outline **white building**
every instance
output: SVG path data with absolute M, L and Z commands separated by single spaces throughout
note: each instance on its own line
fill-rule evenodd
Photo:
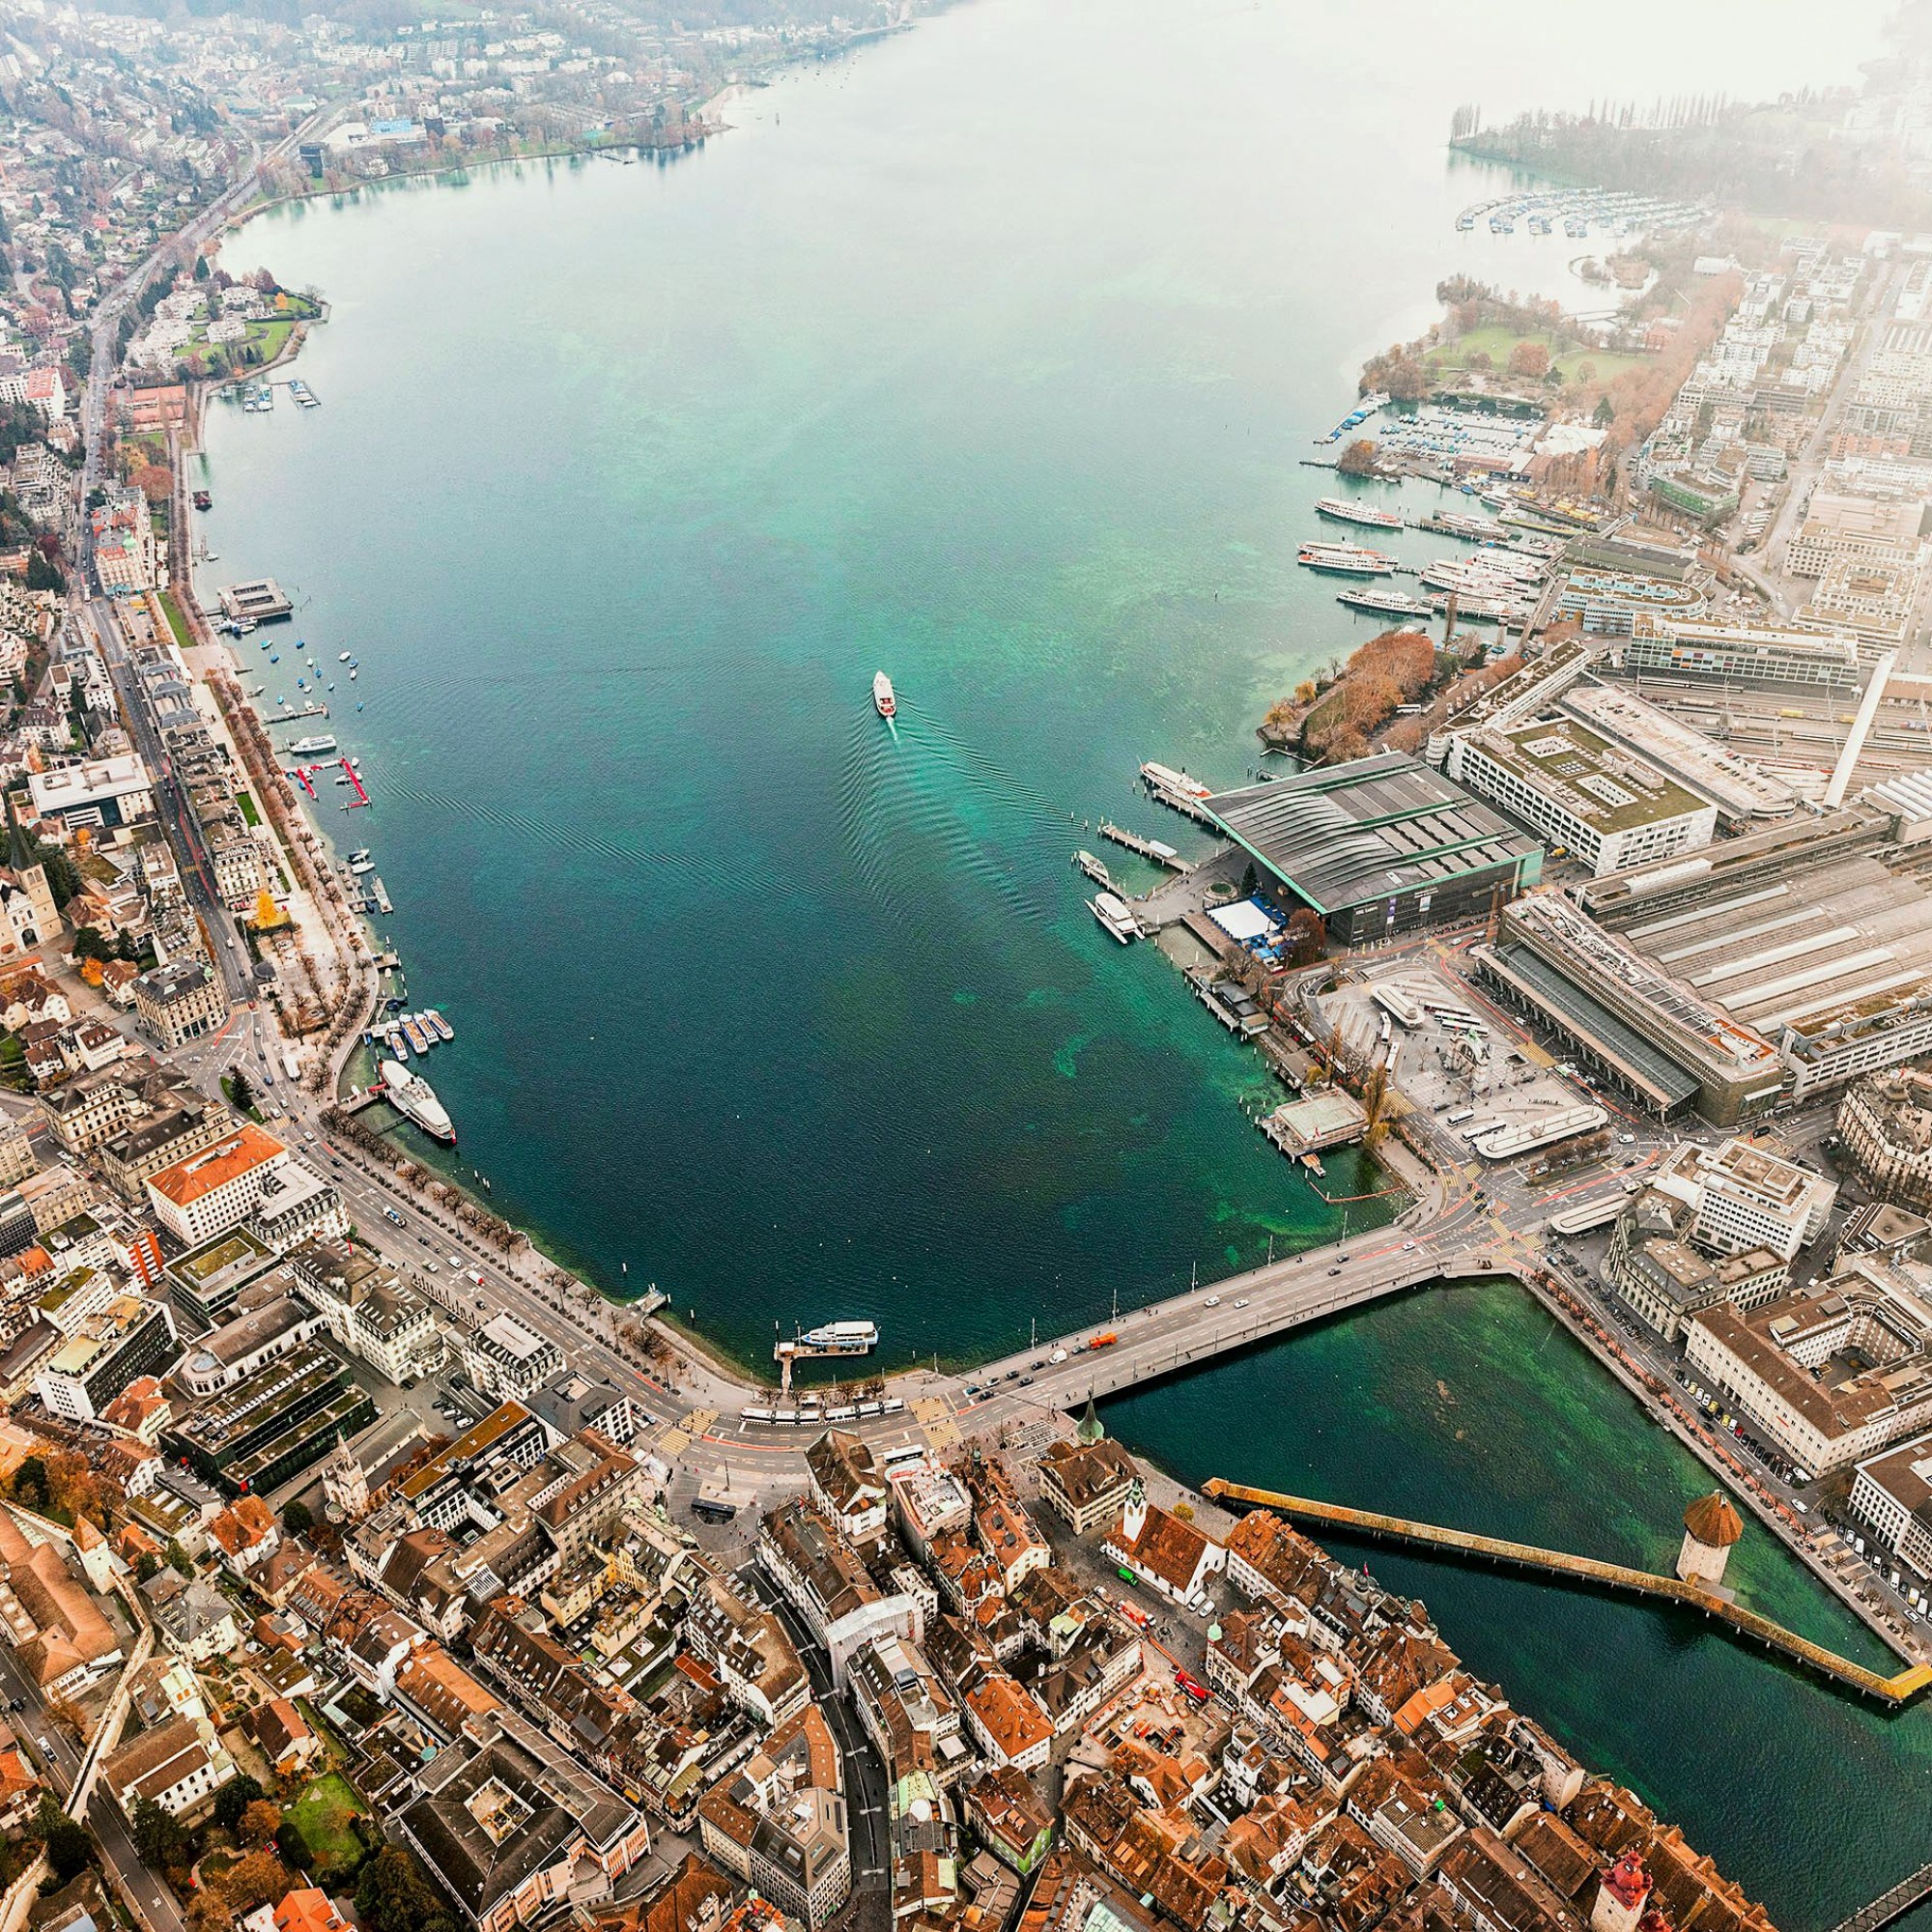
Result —
M 29 776 L 29 788 L 35 811 L 43 821 L 70 832 L 80 827 L 120 829 L 154 817 L 152 780 L 140 756 L 130 753 L 58 767 Z
M 1919 1326 L 1904 1305 L 1851 1279 L 1785 1296 L 1747 1315 L 1723 1303 L 1693 1316 L 1685 1330 L 1687 1364 L 1791 1463 L 1816 1477 L 1863 1461 L 1932 1423 L 1932 1366 Z
M 249 1219 L 268 1191 L 271 1179 L 289 1165 L 292 1157 L 284 1145 L 250 1123 L 242 1123 L 236 1133 L 150 1177 L 146 1183 L 150 1203 L 161 1224 L 191 1249 Z
M 1731 1138 L 1713 1150 L 1690 1142 L 1678 1146 L 1661 1166 L 1651 1185 L 1659 1193 L 1687 1204 L 1692 1210 L 1690 1238 L 1719 1254 L 1735 1255 L 1763 1246 L 1788 1261 L 1824 1232 L 1836 1193 L 1837 1184 L 1751 1141 Z
M 145 1376 L 164 1376 L 180 1352 L 171 1311 L 166 1304 L 124 1294 L 85 1319 L 50 1356 L 35 1378 L 34 1389 L 50 1412 L 71 1422 L 91 1422 L 133 1381 Z
M 202 1727 L 186 1718 L 175 1718 L 140 1735 L 106 1758 L 100 1766 L 100 1777 L 126 1815 L 131 1819 L 139 1803 L 147 1799 L 176 1817 L 195 1811 L 235 1776 L 236 1766 L 226 1750 L 204 1738 Z
M 805 1497 L 795 1497 L 765 1514 L 757 1549 L 764 1566 L 826 1650 L 835 1684 L 843 1689 L 849 1661 L 864 1644 L 893 1634 L 918 1642 L 923 1634 L 918 1606 L 908 1594 L 883 1592 L 824 1512 Z
M 1445 766 L 1446 775 L 1496 804 L 1556 846 L 1575 855 L 1599 876 L 1709 845 L 1715 835 L 1718 809 L 1647 761 L 1573 719 L 1558 716 L 1505 729 L 1487 729 L 1451 736 Z
M 480 1328 L 465 1335 L 460 1346 L 467 1377 L 478 1390 L 497 1399 L 520 1401 L 564 1369 L 565 1361 L 555 1342 L 540 1336 L 507 1314 L 499 1314 Z
M 1858 1463 L 1849 1501 L 1852 1514 L 1868 1525 L 1879 1544 L 1922 1577 L 1932 1577 L 1932 1435 L 1924 1435 Z
M 346 1350 L 363 1360 L 388 1380 L 400 1386 L 440 1370 L 447 1355 L 442 1329 L 430 1304 L 375 1257 L 341 1240 L 317 1240 L 295 1250 L 290 1259 L 303 1299 L 319 1313 L 331 1337 Z
M 349 1233 L 349 1216 L 337 1187 L 293 1157 L 266 1175 L 261 1193 L 247 1223 L 250 1234 L 280 1254 L 311 1239 L 337 1239 Z

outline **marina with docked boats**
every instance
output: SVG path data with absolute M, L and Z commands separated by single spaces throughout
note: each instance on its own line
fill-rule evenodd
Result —
M 457 1136 L 451 1117 L 428 1080 L 408 1064 L 455 1039 L 455 1030 L 438 1008 L 408 1011 L 401 960 L 391 950 L 378 951 L 373 931 L 367 936 L 373 970 L 389 978 L 375 993 L 376 1013 L 359 1037 L 373 1058 L 373 1074 L 365 1093 L 352 1087 L 349 1098 L 360 1105 L 375 1097 L 385 1100 L 400 1118 L 439 1144 L 453 1147 Z M 316 813 L 322 801 L 317 779 L 333 763 L 332 785 L 350 794 L 339 807 L 345 812 L 374 809 L 358 754 L 345 753 L 335 730 L 311 730 L 284 744 L 277 754 L 285 773 Z M 270 694 L 261 683 L 244 693 L 269 726 L 284 726 L 312 718 L 329 721 L 337 681 L 324 670 L 305 639 L 297 639 L 290 648 L 293 661 L 304 668 L 293 677 L 299 706 L 286 694 L 275 695 L 272 709 L 259 702 Z M 218 595 L 237 657 L 262 623 L 292 617 L 296 604 L 277 582 L 268 579 L 225 588 Z M 356 846 L 335 863 L 349 907 L 366 918 L 391 915 L 395 909 L 370 846 Z M 336 670 L 350 684 L 359 681 L 362 661 L 355 651 L 345 647 L 336 653 Z M 272 636 L 256 640 L 270 667 L 280 666 L 283 654 Z M 288 386 L 301 408 L 320 407 L 304 384 L 292 380 Z M 211 493 L 196 492 L 197 508 L 206 508 Z M 364 713 L 368 699 L 357 698 L 353 716 Z M 317 833 L 327 836 L 318 815 Z

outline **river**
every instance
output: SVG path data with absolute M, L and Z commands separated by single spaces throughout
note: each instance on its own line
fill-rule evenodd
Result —
M 655 1281 L 713 1337 L 749 1358 L 781 1323 L 872 1316 L 894 1360 L 980 1354 L 1335 1230 L 1340 1218 L 1249 1124 L 1270 1085 L 1147 946 L 1119 950 L 1088 916 L 1069 856 L 1103 815 L 1195 850 L 1199 836 L 1138 795 L 1143 757 L 1236 782 L 1255 765 L 1254 720 L 1301 674 L 1370 634 L 1292 560 L 1326 477 L 1298 461 L 1349 407 L 1363 355 L 1428 324 L 1447 272 L 1580 298 L 1564 240 L 1456 233 L 1454 213 L 1502 180 L 1445 152 L 1452 106 L 1478 100 L 1492 121 L 1523 105 L 1852 82 L 1878 42 L 1876 0 L 1837 8 L 1824 38 L 1807 4 L 1627 5 L 1573 33 L 1520 0 L 1455 14 L 1410 0 L 1374 10 L 1141 0 L 973 0 L 887 42 L 734 99 L 729 133 L 672 165 L 531 164 L 277 210 L 229 240 L 223 264 L 320 287 L 332 306 L 299 362 L 323 408 L 210 412 L 210 584 L 271 573 L 301 607 L 243 668 L 293 697 L 297 637 L 335 684 L 333 724 L 377 802 L 337 836 L 375 848 L 414 1002 L 439 1005 L 459 1032 L 428 1067 L 495 1199 L 611 1290 Z M 1381 1311 L 1121 1406 L 1121 1427 L 1182 1471 L 1325 1479 L 1353 1499 L 1422 1505 L 1616 1554 L 1592 1528 L 1628 1514 L 1662 1538 L 1695 1482 L 1526 1306 L 1475 1293 Z M 1667 1618 L 1458 1571 L 1422 1583 L 1453 1641 L 1598 1762 L 1634 1781 L 1801 1932 L 1930 1854 L 1923 1718 L 1883 1721 Z M 1764 1580 L 1849 1643 L 1843 1621 L 1769 1550 Z M 869 708 L 877 668 L 900 690 L 895 730 Z M 1440 1365 L 1464 1419 L 1414 1396 Z M 1364 1179 L 1348 1157 L 1329 1163 L 1334 1195 Z

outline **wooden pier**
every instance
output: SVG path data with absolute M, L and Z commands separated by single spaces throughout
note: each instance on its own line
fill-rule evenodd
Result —
M 1611 1590 L 1683 1605 L 1724 1622 L 1736 1632 L 1848 1688 L 1898 1707 L 1913 1700 L 1932 1685 L 1932 1665 L 1919 1664 L 1885 1677 L 1690 1582 L 1605 1561 L 1228 1482 L 1217 1477 L 1203 1485 L 1203 1493 L 1222 1500 L 1274 1509 L 1290 1517 L 1358 1534 L 1389 1539 L 1426 1549 L 1445 1549 Z
M 1096 828 L 1098 836 L 1179 873 L 1186 873 L 1193 868 L 1170 847 L 1133 833 L 1108 821 L 1101 821 Z

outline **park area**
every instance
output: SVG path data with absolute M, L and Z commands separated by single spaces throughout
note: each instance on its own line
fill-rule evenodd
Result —
M 1500 322 L 1476 327 L 1427 353 L 1423 361 L 1431 375 L 1439 378 L 1451 371 L 1491 372 L 1524 375 L 1541 381 L 1552 368 L 1563 382 L 1606 384 L 1626 370 L 1642 367 L 1649 358 L 1641 355 L 1578 346 L 1545 330 L 1520 331 Z
M 364 1856 L 365 1846 L 355 1828 L 355 1820 L 365 1808 L 342 1776 L 330 1773 L 315 1779 L 286 1811 L 307 1849 L 315 1878 L 325 1884 L 353 1872 Z

